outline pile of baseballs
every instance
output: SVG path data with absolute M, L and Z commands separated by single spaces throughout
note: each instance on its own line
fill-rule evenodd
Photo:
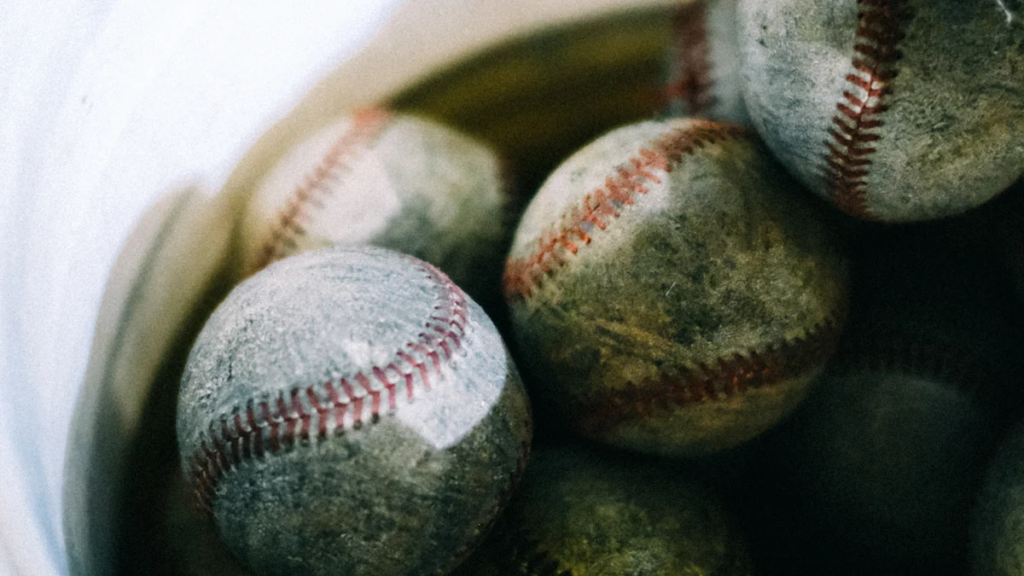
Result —
M 515 171 L 485 144 L 429 119 L 373 107 L 328 121 L 281 159 L 255 189 L 235 234 L 237 286 L 216 309 L 195 341 L 182 377 L 177 419 L 179 454 L 194 502 L 243 571 L 258 575 L 562 575 L 933 574 L 1024 575 L 1024 427 L 1009 433 L 1024 414 L 1022 303 L 1012 284 L 1024 245 L 1009 212 L 1021 207 L 1008 189 L 1024 174 L 1024 9 L 1018 0 L 697 0 L 680 7 L 662 116 L 611 130 L 566 158 L 537 191 L 511 189 Z M 520 215 L 513 194 L 533 196 Z

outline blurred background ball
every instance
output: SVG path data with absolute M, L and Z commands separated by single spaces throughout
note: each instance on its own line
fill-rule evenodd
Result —
M 477 299 L 497 294 L 505 229 L 506 175 L 500 158 L 485 144 L 437 122 L 379 108 L 363 108 L 343 118 L 333 120 L 292 148 L 256 187 L 242 221 L 239 237 L 243 277 L 281 258 L 307 249 L 335 245 L 375 245 L 407 253 L 436 265 Z
M 753 574 L 744 537 L 717 496 L 683 474 L 638 458 L 571 445 L 538 447 L 531 458 L 520 490 L 508 510 L 481 548 L 455 572 L 460 576 L 535 576 L 561 574 L 585 575 L 640 574 L 647 576 L 667 576 L 690 573 L 711 576 L 744 576 Z

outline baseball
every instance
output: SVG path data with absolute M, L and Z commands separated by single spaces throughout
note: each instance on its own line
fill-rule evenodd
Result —
M 482 546 L 454 573 L 459 576 L 582 575 L 624 575 L 669 576 L 687 574 L 746 576 L 754 573 L 743 536 L 715 496 L 677 472 L 634 457 L 605 454 L 573 446 L 537 448 L 526 471 L 521 488 L 506 513 Z
M 242 220 L 239 238 L 243 278 L 274 261 L 306 249 L 336 245 L 375 245 L 407 253 L 436 265 L 475 297 L 497 289 L 500 272 L 500 256 L 505 227 L 506 179 L 500 159 L 486 145 L 443 125 L 414 116 L 368 107 L 335 122 L 294 147 L 257 185 Z
M 802 574 L 874 573 L 884 567 L 897 572 L 921 574 L 961 574 L 967 558 L 968 520 L 986 464 L 1022 399 L 1020 383 L 1022 332 L 1009 312 L 1014 305 L 1010 283 L 997 267 L 997 249 L 972 237 L 964 222 L 947 222 L 892 229 L 863 245 L 854 259 L 853 278 L 857 278 L 848 327 L 826 372 L 797 412 L 760 448 L 757 485 L 749 488 L 756 500 L 775 508 L 775 517 L 757 523 L 762 546 L 787 566 L 792 564 L 796 550 L 800 561 L 818 563 Z M 779 485 L 778 494 L 765 495 L 765 488 Z
M 888 566 L 903 569 L 931 568 L 928 573 L 963 564 L 967 531 L 968 515 L 984 466 L 999 436 L 998 387 L 1009 384 L 970 349 L 953 341 L 921 334 L 916 337 L 879 330 L 863 334 L 844 348 L 794 419 L 780 448 L 765 452 L 765 465 L 785 475 L 786 497 L 779 500 L 807 540 L 788 534 L 785 538 L 809 546 L 824 564 L 819 573 L 829 573 L 842 567 Z
M 1024 524 L 1024 421 L 1016 426 L 1003 441 L 995 457 L 990 464 L 977 505 L 974 510 L 971 528 L 971 574 L 978 576 L 1024 576 L 1024 550 L 1021 546 Z
M 529 205 L 518 228 L 504 274 L 503 291 L 512 308 L 513 327 L 540 404 L 551 404 L 561 420 L 591 439 L 638 451 L 668 455 L 694 455 L 714 452 L 742 443 L 773 425 L 797 405 L 835 347 L 847 302 L 847 266 L 839 243 L 815 208 L 789 189 L 793 184 L 777 169 L 750 130 L 696 119 L 641 123 L 614 130 L 574 154 L 552 174 Z
M 743 101 L 740 79 L 739 50 L 736 27 L 736 0 L 696 0 L 680 4 L 673 16 L 673 40 L 670 52 L 666 96 L 668 116 L 701 118 L 747 124 L 749 120 Z
M 455 566 L 499 513 L 525 460 L 532 431 L 528 404 L 519 376 L 497 332 L 480 307 L 435 267 L 414 258 L 375 247 L 338 248 L 307 252 L 275 264 L 237 286 L 213 314 L 197 338 L 183 373 L 178 409 L 177 433 L 182 463 L 200 505 L 209 512 L 227 546 L 257 574 L 432 575 Z
M 991 0 L 740 0 L 738 10 L 745 98 L 753 122 L 773 152 L 808 187 L 846 213 L 868 220 L 915 221 L 945 217 L 981 204 L 1007 188 L 1024 170 L 1024 16 L 1018 3 Z

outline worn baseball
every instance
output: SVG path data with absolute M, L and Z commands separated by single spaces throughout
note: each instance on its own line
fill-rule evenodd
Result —
M 537 448 L 525 473 L 521 489 L 485 543 L 457 571 L 456 576 L 486 576 L 621 575 L 672 576 L 686 574 L 717 576 L 746 576 L 754 573 L 745 540 L 716 496 L 676 471 L 622 455 L 610 455 L 573 446 Z
M 865 334 L 846 344 L 793 421 L 781 449 L 768 450 L 765 465 L 786 476 L 787 493 L 778 501 L 799 526 L 801 533 L 814 542 L 811 548 L 830 569 L 855 565 L 869 573 L 879 566 L 903 569 L 928 569 L 929 574 L 963 564 L 967 554 L 969 511 L 1000 430 L 999 402 L 1009 400 L 999 390 L 1012 385 L 969 346 L 928 334 L 908 335 L 879 330 Z
M 1018 423 L 1002 442 L 998 452 L 989 465 L 984 484 L 973 513 L 971 528 L 971 573 L 976 576 L 1024 576 L 1024 423 Z
M 817 210 L 775 166 L 751 130 L 694 119 L 638 123 L 612 131 L 574 154 L 551 175 L 528 207 L 517 230 L 503 279 L 504 294 L 512 309 L 514 330 L 540 404 L 553 407 L 559 420 L 591 439 L 643 452 L 670 455 L 694 455 L 714 452 L 740 444 L 772 426 L 797 405 L 833 350 L 843 321 L 847 298 L 847 264 L 838 241 Z
M 200 506 L 208 511 L 225 543 L 255 574 L 370 575 L 429 575 L 452 568 L 470 549 L 497 515 L 524 465 L 532 432 L 527 400 L 515 367 L 493 325 L 478 306 L 435 267 L 411 257 L 373 246 L 311 251 L 276 263 L 238 286 L 215 311 L 199 335 L 184 370 L 178 407 L 177 433 L 182 463 Z
M 745 99 L 754 124 L 777 157 L 807 186 L 845 212 L 864 219 L 887 221 L 916 221 L 953 215 L 985 202 L 1008 187 L 1024 170 L 1024 10 L 1018 0 L 740 0 L 738 10 Z
M 667 114 L 676 117 L 702 118 L 746 124 L 750 122 L 743 100 L 741 85 L 739 47 L 736 26 L 736 0 L 695 0 L 681 3 L 676 9 L 672 21 L 673 39 L 670 49 L 666 90 Z
M 242 276 L 248 276 L 271 262 L 307 249 L 336 245 L 376 245 L 407 253 L 434 264 L 475 297 L 498 291 L 503 241 L 505 237 L 506 172 L 500 159 L 488 146 L 447 126 L 411 115 L 367 107 L 335 121 L 292 148 L 256 187 L 242 221 L 239 236 Z
M 997 250 L 969 237 L 964 225 L 947 222 L 895 229 L 863 246 L 854 260 L 853 277 L 857 278 L 849 324 L 837 352 L 824 375 L 798 411 L 760 449 L 753 473 L 760 481 L 749 488 L 755 499 L 775 509 L 775 520 L 754 523 L 762 534 L 751 538 L 784 562 L 794 557 L 819 563 L 806 573 L 831 574 L 846 568 L 857 574 L 874 574 L 884 569 L 931 575 L 964 573 L 967 558 L 969 513 L 975 500 L 987 462 L 1021 401 L 1024 388 L 1020 387 L 1022 332 L 1010 313 L 1014 304 L 1010 281 L 997 269 Z M 780 487 L 774 495 L 763 492 L 774 485 Z

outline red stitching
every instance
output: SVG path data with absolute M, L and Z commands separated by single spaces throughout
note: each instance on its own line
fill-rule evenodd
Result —
M 863 219 L 874 220 L 878 219 L 870 212 L 866 198 L 867 186 L 866 177 L 876 149 L 872 144 L 881 138 L 876 130 L 884 124 L 880 117 L 887 109 L 884 101 L 892 92 L 890 83 L 900 73 L 895 64 L 903 57 L 898 46 L 912 17 L 909 0 L 857 0 L 859 7 L 855 49 L 857 55 L 852 62 L 853 71 L 847 75 L 848 89 L 843 92 L 843 100 L 837 103 L 832 127 L 828 131 L 831 139 L 824 142 L 827 149 L 824 159 L 824 176 L 832 201 L 840 210 Z
M 431 388 L 431 377 L 441 377 L 442 365 L 437 350 L 444 350 L 446 361 L 461 347 L 469 312 L 465 294 L 441 272 L 428 264 L 419 263 L 431 279 L 442 288 L 445 300 L 443 305 L 435 307 L 423 333 L 397 351 L 390 362 L 316 386 L 296 387 L 263 400 L 252 399 L 211 421 L 191 459 L 190 474 L 193 491 L 200 509 L 211 510 L 217 484 L 225 474 L 244 462 L 293 449 L 298 441 L 305 443 L 311 441 L 311 431 L 316 429 L 316 439 L 322 440 L 351 428 L 358 429 L 364 424 L 363 408 L 364 398 L 370 397 L 369 419 L 375 424 L 384 410 L 390 413 L 398 409 L 396 387 L 401 381 L 406 385 L 407 398 L 412 399 L 417 388 L 427 391 Z M 387 406 L 382 408 L 382 391 L 387 393 Z M 388 376 L 389 371 L 400 377 L 397 382 Z M 374 380 L 381 385 L 374 388 Z
M 351 124 L 347 131 L 338 137 L 311 173 L 305 175 L 276 216 L 276 226 L 272 229 L 257 258 L 256 270 L 261 269 L 273 262 L 286 256 L 297 248 L 297 239 L 307 233 L 302 224 L 308 216 L 307 206 L 322 208 L 324 199 L 335 192 L 336 186 L 328 185 L 329 182 L 337 183 L 345 172 L 351 169 L 353 158 L 357 151 L 366 149 L 381 132 L 384 125 L 391 115 L 389 111 L 377 108 L 367 108 L 356 111 L 353 115 Z
M 668 102 L 680 101 L 685 103 L 685 116 L 703 116 L 708 114 L 716 102 L 713 90 L 712 66 L 707 27 L 707 4 L 705 0 L 699 0 L 680 6 L 675 12 L 672 20 L 676 55 L 676 79 L 665 88 L 665 97 Z
M 752 350 L 717 359 L 709 363 L 690 368 L 685 366 L 636 383 L 629 383 L 624 387 L 603 395 L 582 410 L 582 425 L 591 435 L 602 436 L 604 431 L 625 421 L 640 419 L 653 413 L 687 405 L 725 400 L 753 389 L 765 388 L 806 373 L 830 357 L 837 345 L 846 311 L 846 305 L 801 337 L 771 344 L 763 350 Z
M 604 185 L 587 194 L 579 204 L 571 206 L 559 219 L 559 223 L 546 228 L 537 240 L 535 252 L 524 258 L 511 258 L 507 261 L 502 284 L 506 299 L 513 303 L 529 297 L 547 277 L 566 263 L 570 255 L 575 255 L 582 245 L 590 244 L 595 229 L 604 231 L 610 221 L 620 216 L 621 210 L 635 203 L 637 197 L 648 192 L 648 185 L 660 183 L 661 179 L 655 171 L 670 173 L 684 156 L 694 154 L 696 150 L 708 145 L 750 135 L 748 130 L 739 126 L 719 124 L 701 120 L 690 120 L 687 126 L 674 129 L 651 142 L 626 163 L 617 168 L 614 174 L 607 178 Z

